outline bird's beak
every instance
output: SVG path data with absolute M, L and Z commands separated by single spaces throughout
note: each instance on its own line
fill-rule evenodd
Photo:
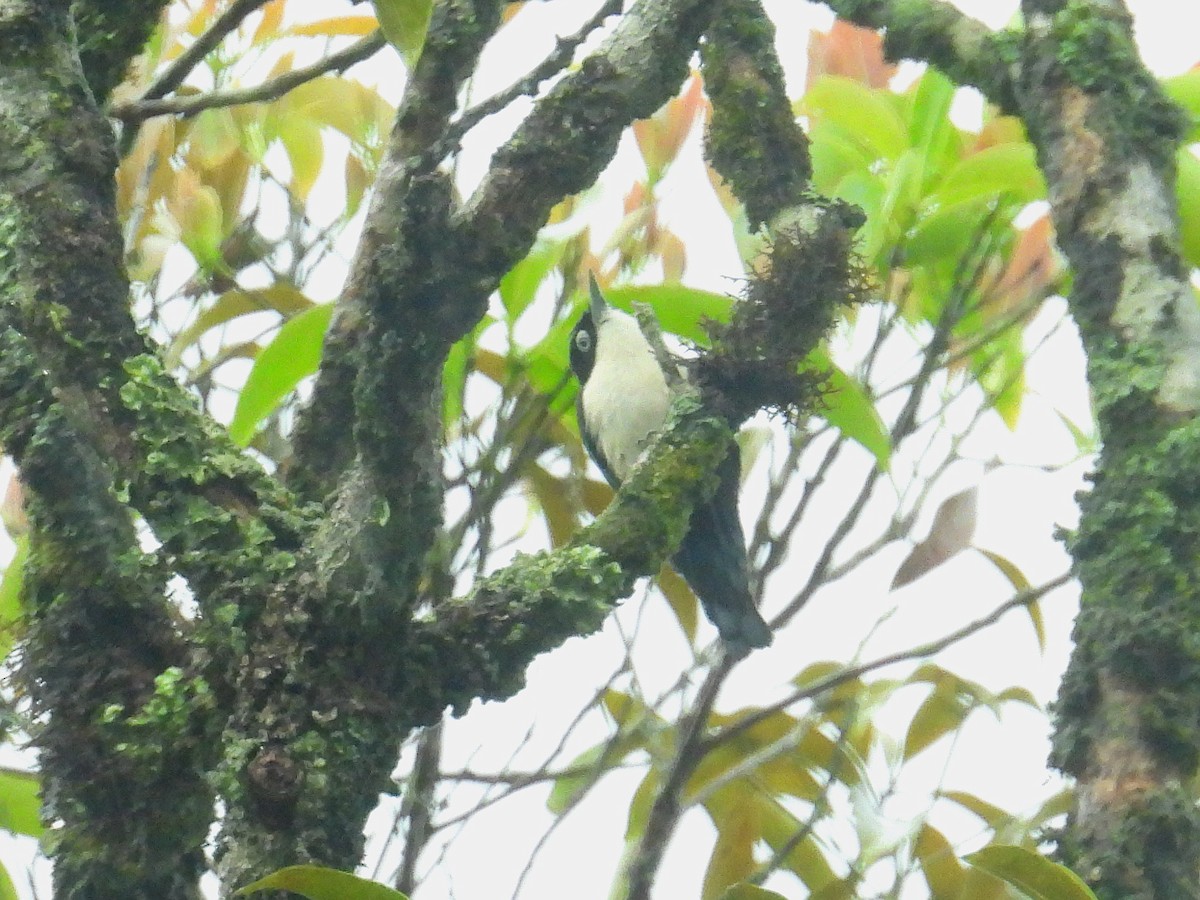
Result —
M 607 314 L 609 307 L 602 294 L 594 277 L 594 273 L 589 272 L 590 309 L 594 323 L 598 324 Z

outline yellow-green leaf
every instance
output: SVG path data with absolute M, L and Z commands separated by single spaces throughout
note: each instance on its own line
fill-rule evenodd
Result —
M 1180 236 L 1182 253 L 1186 262 L 1193 267 L 1200 267 L 1200 160 L 1190 148 L 1185 146 L 1177 150 L 1177 165 L 1176 192 L 1180 222 Z
M 37 837 L 42 834 L 43 828 L 40 817 L 40 779 L 36 774 L 8 768 L 0 768 L 0 826 L 14 833 Z
M 823 76 L 815 82 L 801 102 L 801 109 L 819 122 L 835 123 L 846 138 L 856 141 L 876 158 L 895 159 L 905 150 L 909 143 L 905 125 L 888 98 L 858 81 L 842 76 Z
M 25 565 L 29 550 L 29 534 L 21 534 L 14 537 L 15 551 L 0 580 L 0 661 L 7 657 L 14 643 L 23 613 L 22 599 Z
M 961 896 L 961 890 L 965 877 L 965 873 L 950 843 L 940 831 L 925 823 L 920 828 L 913 851 L 933 897 L 950 898 Z
M 206 169 L 216 168 L 224 164 L 240 147 L 240 133 L 231 110 L 227 108 L 216 108 L 201 111 L 195 118 L 187 132 L 190 160 L 194 163 Z
M 1032 586 L 1028 579 L 1015 564 L 1000 554 L 981 548 L 977 548 L 981 554 L 991 562 L 1005 577 L 1016 591 L 1020 592 L 1029 590 Z M 1033 626 L 1040 650 L 1044 652 L 1046 645 L 1046 638 L 1044 622 L 1040 604 L 1036 600 L 1026 604 L 1026 609 L 1029 615 Z
M 684 580 L 668 565 L 663 565 L 656 580 L 659 588 L 667 600 L 689 643 L 694 643 L 698 619 L 698 603 L 694 593 Z
M 720 900 L 789 900 L 785 897 L 773 891 L 748 883 L 742 883 L 731 886 L 721 895 Z
M 718 836 L 705 875 L 702 891 L 702 900 L 715 900 L 726 895 L 728 889 L 749 877 L 756 868 L 753 852 L 754 845 L 759 837 L 758 823 L 754 814 L 756 807 L 752 804 L 742 804 L 734 807 L 718 824 Z
M 810 353 L 805 362 L 807 369 L 826 378 L 821 406 L 817 410 L 817 414 L 839 430 L 848 438 L 857 442 L 875 456 L 879 469 L 886 470 L 890 462 L 890 435 L 868 393 L 860 382 L 835 365 L 824 347 L 818 347 Z
M 314 122 L 303 118 L 294 118 L 281 125 L 279 136 L 286 150 L 292 171 L 288 186 L 295 199 L 302 201 L 306 199 L 320 173 L 324 158 L 324 147 L 320 126 Z
M 967 862 L 1014 886 L 1035 900 L 1096 900 L 1096 896 L 1081 878 L 1069 869 L 1056 863 L 1037 853 L 1021 847 L 992 845 L 966 857 Z
M 178 365 L 183 352 L 209 330 L 239 317 L 253 313 L 275 311 L 287 316 L 297 314 L 313 306 L 313 302 L 294 286 L 279 282 L 267 288 L 256 290 L 233 289 L 224 293 L 213 303 L 198 314 L 193 322 L 177 335 L 166 351 L 163 361 L 169 369 Z
M 224 218 L 219 195 L 211 186 L 202 184 L 191 170 L 182 170 L 175 181 L 178 192 L 170 206 L 180 229 L 180 238 L 200 266 L 209 270 L 217 269 L 221 263 L 220 245 L 223 237 Z
M 424 44 L 431 16 L 432 0 L 373 0 L 380 26 L 388 40 L 400 53 L 406 64 L 411 68 L 416 64 Z
M 375 18 L 368 16 L 339 16 L 320 20 L 293 25 L 283 32 L 287 35 L 332 37 L 339 36 L 365 36 L 373 32 L 379 24 Z
M 281 869 L 235 892 L 239 896 L 265 890 L 283 890 L 298 894 L 310 900 L 407 900 L 406 896 L 384 885 L 339 870 L 313 865 L 298 865 Z

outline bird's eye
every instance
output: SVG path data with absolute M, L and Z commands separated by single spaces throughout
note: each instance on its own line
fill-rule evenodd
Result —
M 592 341 L 591 335 L 585 331 L 579 331 L 575 337 L 575 345 L 580 351 L 585 353 L 591 351 Z

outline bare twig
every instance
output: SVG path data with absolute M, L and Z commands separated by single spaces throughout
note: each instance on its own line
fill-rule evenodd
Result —
M 442 724 L 438 723 L 423 730 L 418 740 L 415 762 L 405 792 L 400 814 L 408 819 L 408 823 L 402 860 L 395 882 L 396 889 L 406 895 L 411 894 L 416 884 L 416 865 L 421 853 L 433 832 L 432 817 L 436 790 L 440 777 L 439 770 L 441 757 L 442 735 Z
M 709 673 L 698 694 L 693 707 L 679 725 L 676 754 L 666 772 L 666 777 L 650 809 L 642 836 L 629 868 L 627 897 L 631 900 L 648 900 L 653 879 L 666 848 L 666 844 L 682 810 L 682 792 L 684 786 L 704 756 L 704 731 L 716 697 L 734 663 L 727 653 Z
M 485 118 L 502 110 L 519 97 L 534 94 L 542 82 L 551 77 L 570 63 L 577 48 L 609 17 L 621 12 L 624 0 L 609 0 L 574 34 L 557 40 L 555 50 L 525 76 L 505 90 L 494 95 L 467 110 L 456 120 L 450 124 L 441 138 L 426 153 L 418 170 L 433 168 L 459 144 L 463 136 Z
M 344 49 L 308 66 L 297 68 L 253 87 L 162 99 L 145 99 L 112 107 L 109 111 L 110 115 L 128 124 L 136 124 L 148 118 L 161 115 L 192 116 L 204 110 L 274 100 L 303 84 L 330 72 L 340 72 L 372 56 L 387 44 L 381 31 L 377 29 Z
M 195 67 L 230 33 L 237 28 L 248 15 L 266 4 L 269 0 L 234 0 L 231 4 L 196 41 L 174 60 L 152 85 L 148 88 L 139 102 L 162 98 L 179 87 Z
M 1019 592 L 988 614 L 961 627 L 940 638 L 917 646 L 880 657 L 872 661 L 847 667 L 837 673 L 797 689 L 784 699 L 758 710 L 724 729 L 705 741 L 705 751 L 714 745 L 732 739 L 758 723 L 784 710 L 796 702 L 815 697 L 878 669 L 897 663 L 931 656 L 995 623 L 1011 610 L 1024 607 L 1039 600 L 1045 595 L 1069 582 L 1072 577 L 1071 572 L 1065 572 L 1040 585 Z

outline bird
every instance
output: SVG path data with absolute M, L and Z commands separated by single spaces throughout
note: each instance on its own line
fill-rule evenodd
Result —
M 664 426 L 673 394 L 657 356 L 634 317 L 607 304 L 593 275 L 589 274 L 590 303 L 571 332 L 569 351 L 570 366 L 580 386 L 576 406 L 583 446 L 614 490 L 628 477 L 655 433 Z M 718 468 L 719 485 L 713 497 L 694 508 L 684 540 L 672 559 L 673 566 L 695 593 L 708 619 L 715 625 L 730 654 L 736 659 L 771 643 L 773 633 L 757 609 L 750 592 L 745 541 L 738 513 L 740 459 L 736 442 Z

